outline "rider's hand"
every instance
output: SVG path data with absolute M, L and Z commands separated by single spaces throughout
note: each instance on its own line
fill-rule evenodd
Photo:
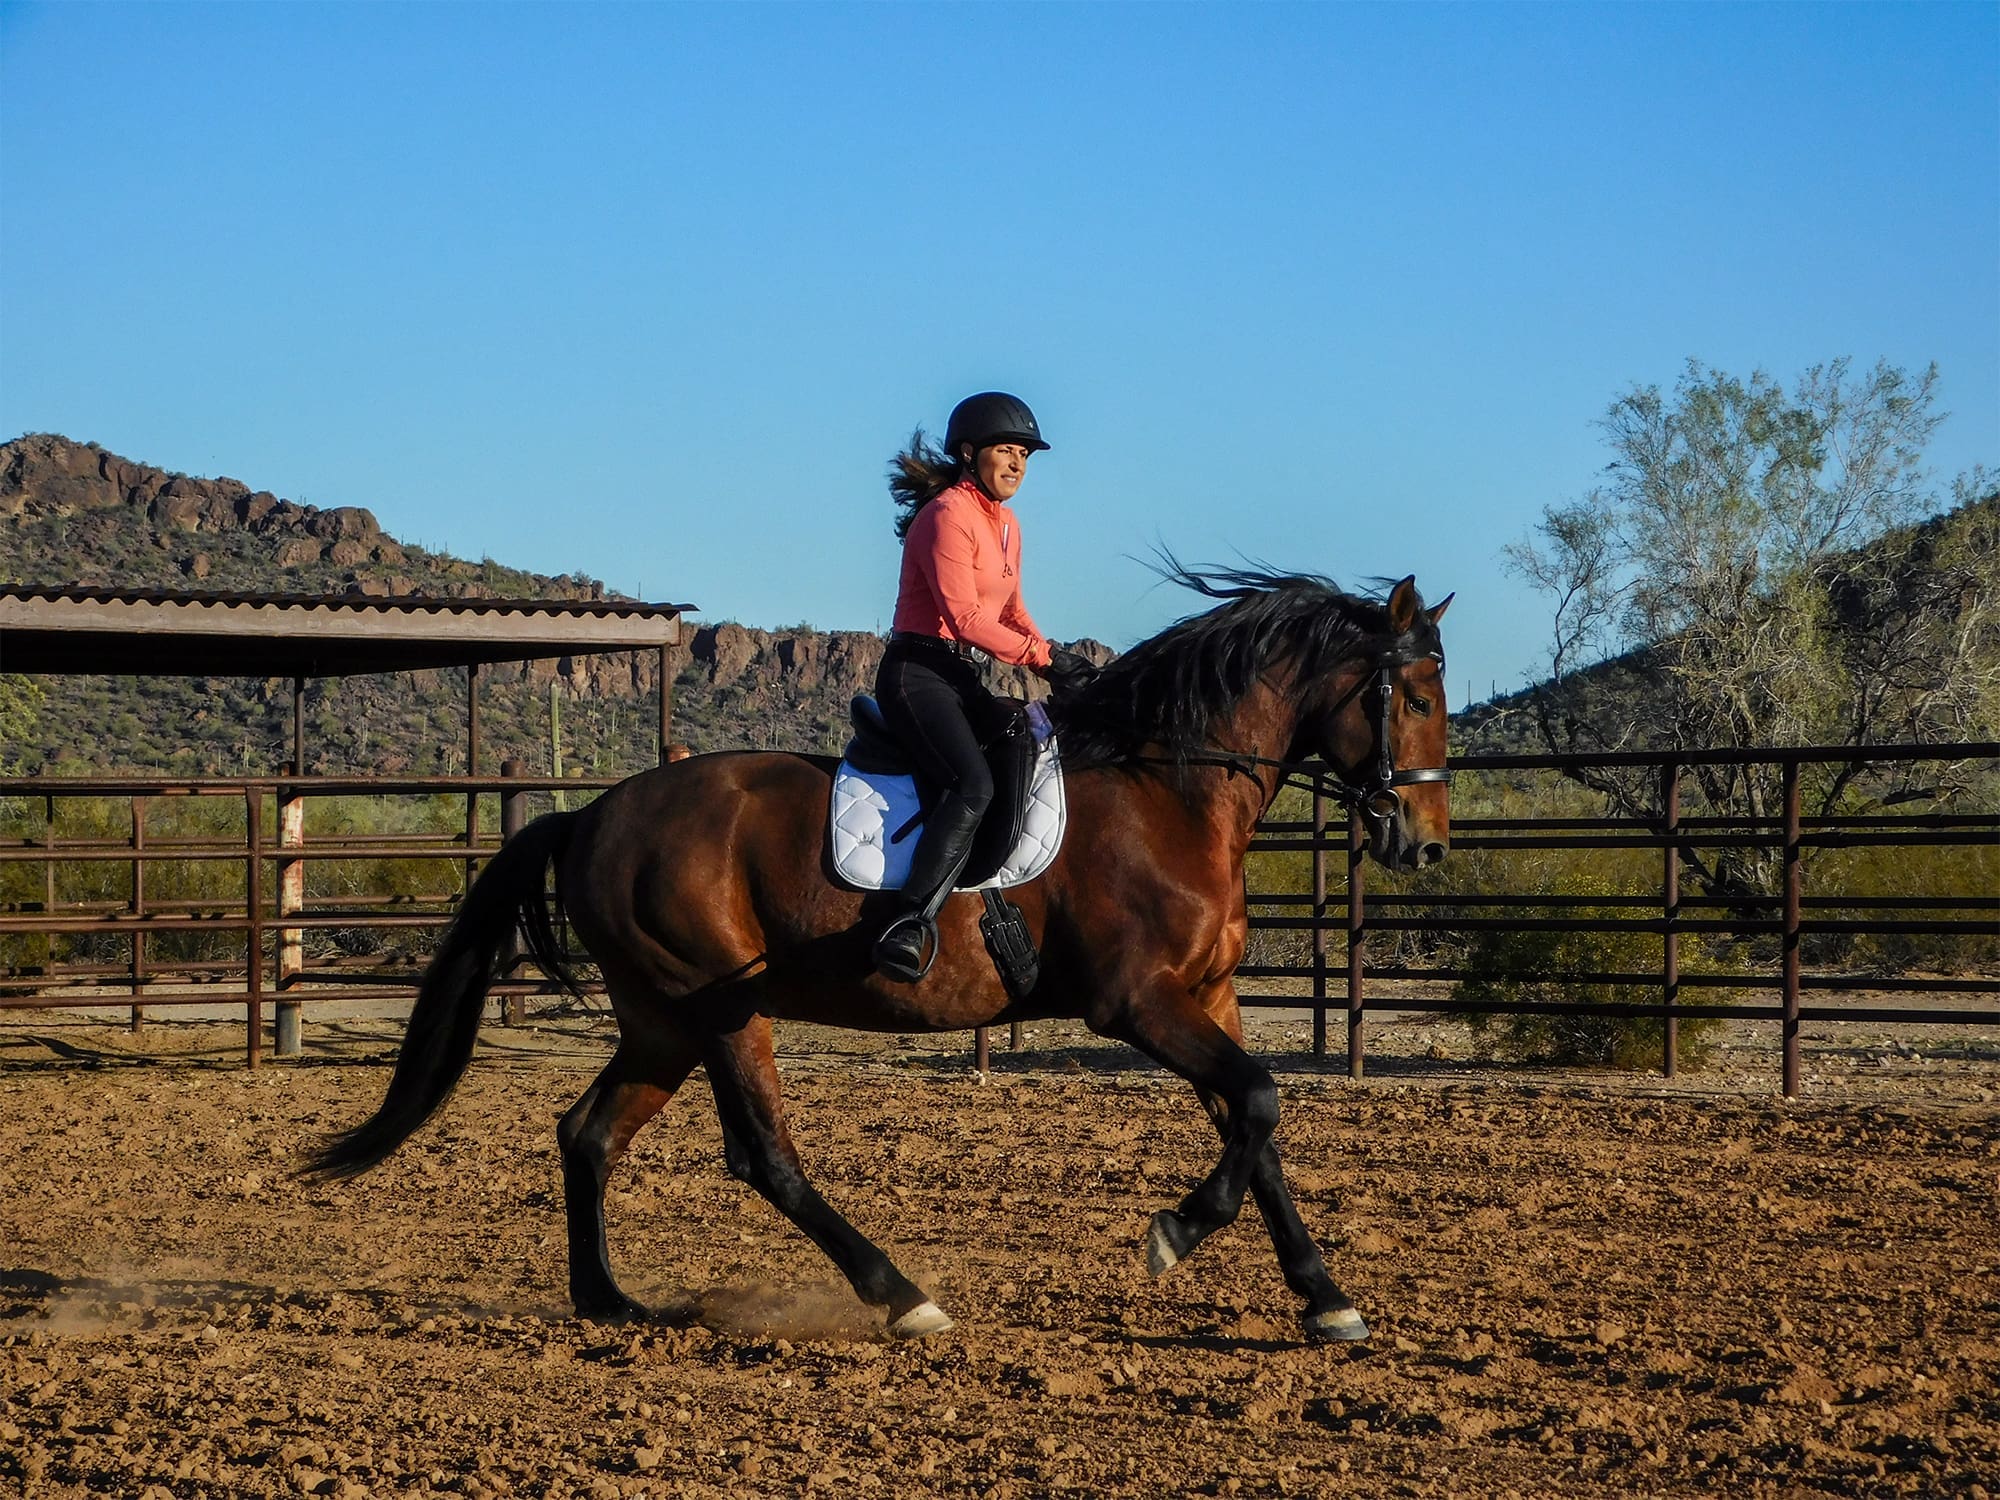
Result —
M 1052 647 L 1050 661 L 1041 671 L 1056 693 L 1066 695 L 1087 686 L 1098 674 L 1099 669 L 1084 656 L 1065 647 Z

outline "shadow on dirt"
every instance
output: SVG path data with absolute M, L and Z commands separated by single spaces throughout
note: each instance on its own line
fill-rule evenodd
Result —
M 1105 1076 L 1127 1073 L 1172 1076 L 1156 1061 L 1129 1046 L 1109 1042 L 1099 1045 L 1050 1048 L 1026 1048 L 1017 1052 L 998 1047 L 991 1053 L 989 1072 L 1000 1077 L 1066 1073 Z M 1401 1055 L 1368 1055 L 1366 1077 L 1426 1079 L 1457 1076 L 1501 1079 L 1547 1071 L 1547 1065 L 1491 1059 L 1437 1058 Z M 1270 1070 L 1285 1077 L 1348 1078 L 1348 1064 L 1344 1052 L 1318 1056 L 1308 1052 L 1260 1050 L 1252 1054 Z M 896 1059 L 901 1067 L 942 1074 L 974 1074 L 977 1070 L 973 1053 L 922 1054 Z M 1577 1069 L 1583 1075 L 1607 1070 Z M 1646 1077 L 1644 1072 L 1619 1076 Z
M 107 1047 L 86 1045 L 42 1032 L 28 1033 L 0 1033 L 0 1072 L 70 1072 L 99 1069 L 168 1067 L 178 1069 L 241 1068 L 242 1049 L 206 1049 L 199 1051 L 177 1051 L 167 1055 L 138 1054 Z

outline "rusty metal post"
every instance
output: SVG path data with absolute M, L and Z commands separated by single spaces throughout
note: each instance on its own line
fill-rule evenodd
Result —
M 480 748 L 479 679 L 479 663 L 470 663 L 467 668 L 467 750 L 466 773 L 469 777 L 477 777 Z M 466 833 L 467 857 L 465 863 L 465 886 L 468 892 L 477 874 L 477 862 L 471 851 L 477 846 L 479 835 L 478 821 L 479 793 L 469 790 L 466 799 Z
M 132 885 L 131 914 L 137 924 L 131 938 L 131 989 L 134 999 L 130 1012 L 129 1029 L 136 1034 L 144 1025 L 144 1008 L 139 1002 L 146 979 L 146 936 L 142 926 L 145 913 L 145 827 L 148 799 L 142 794 L 134 794 L 131 799 L 131 840 L 134 856 L 131 866 Z
M 1326 918 L 1327 913 L 1325 844 L 1326 828 L 1326 805 L 1323 791 L 1314 790 L 1312 802 L 1313 845 L 1312 850 L 1312 915 L 1313 1053 L 1316 1059 L 1325 1058 L 1327 1037 L 1326 1014 L 1327 987 Z
M 302 928 L 281 926 L 277 933 L 277 985 L 280 995 L 275 1007 L 275 1056 L 294 1057 L 302 1053 L 301 1003 L 283 996 L 298 987 L 304 971 Z M 277 910 L 281 917 L 300 913 L 305 905 L 305 861 L 299 858 L 281 858 L 278 862 Z M 278 797 L 279 842 L 282 849 L 303 849 L 305 842 L 305 800 L 296 787 L 289 787 Z M 295 764 L 290 773 L 299 774 Z
M 524 829 L 527 823 L 527 793 L 522 790 L 506 790 L 501 793 L 501 838 L 503 843 L 510 840 Z M 520 759 L 509 758 L 502 763 L 501 776 L 510 780 L 524 777 L 527 767 Z
M 466 776 L 478 776 L 480 772 L 480 664 L 471 661 L 466 668 Z M 480 872 L 480 864 L 471 856 L 480 841 L 480 793 L 466 791 L 466 890 L 472 890 L 472 884 Z
M 305 679 L 302 675 L 293 678 L 292 723 L 292 775 L 303 774 L 304 760 L 304 701 Z
M 502 791 L 500 798 L 500 836 L 503 844 L 510 841 L 524 829 L 528 821 L 527 795 L 523 790 Z M 501 955 L 501 975 L 505 981 L 518 979 L 522 946 L 517 929 L 511 932 Z M 503 997 L 501 1008 L 503 1025 L 519 1025 L 525 1022 L 525 996 L 509 993 Z M 502 762 L 501 777 L 510 779 L 522 777 L 526 772 L 525 762 L 510 757 Z
M 261 856 L 262 832 L 262 788 L 253 785 L 245 789 L 247 862 L 246 885 L 247 1065 L 253 1070 L 261 1066 L 263 1003 L 262 939 L 264 934 L 262 909 L 263 887 Z
M 1364 994 L 1363 990 L 1365 930 L 1364 832 L 1360 810 L 1356 808 L 1349 812 L 1347 879 L 1348 914 L 1347 929 L 1347 1045 L 1349 1078 L 1359 1081 L 1364 1075 Z
M 672 671 L 671 666 L 671 648 L 663 643 L 658 648 L 658 764 L 666 764 L 670 744 Z
M 54 856 L 57 845 L 56 822 L 56 800 L 53 794 L 45 797 L 44 861 L 44 913 L 53 917 L 56 910 L 56 865 Z M 51 931 L 45 935 L 45 966 L 52 974 L 55 968 L 55 933 Z
M 1680 870 L 1678 845 L 1674 840 L 1680 825 L 1680 766 L 1670 759 L 1662 766 L 1662 825 L 1668 840 L 1663 850 L 1662 907 L 1665 929 L 1663 944 L 1662 997 L 1668 1012 L 1664 1021 L 1662 1076 L 1671 1079 L 1677 1074 L 1678 1030 L 1677 1004 L 1680 981 L 1678 919 Z
M 467 666 L 467 751 L 466 774 L 470 776 L 478 776 L 479 754 L 481 746 L 481 734 L 479 689 L 480 664 L 475 662 Z
M 1784 816 L 1782 978 L 1783 1006 L 1782 1037 L 1782 1090 L 1785 1097 L 1795 1097 L 1799 1090 L 1800 935 L 1802 898 L 1800 779 L 1800 762 L 1791 758 L 1784 764 L 1783 783 Z

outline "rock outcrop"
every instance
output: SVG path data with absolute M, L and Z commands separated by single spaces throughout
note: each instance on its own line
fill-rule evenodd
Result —
M 0 582 L 400 597 L 616 598 L 601 582 L 576 575 L 550 576 L 437 554 L 396 541 L 367 508 L 300 505 L 232 478 L 195 478 L 133 462 L 94 445 L 38 433 L 0 445 Z M 844 741 L 850 696 L 870 689 L 886 643 L 868 632 L 767 631 L 722 621 L 692 629 L 685 647 L 672 654 L 675 736 L 703 750 L 739 746 L 834 750 Z M 189 743 L 200 765 L 229 772 L 271 760 L 247 745 L 281 744 L 285 730 L 270 694 L 169 680 L 146 687 L 115 679 L 95 692 L 52 681 L 38 752 L 14 758 L 22 764 L 53 765 L 84 745 L 100 768 L 148 769 L 170 754 L 185 765 Z M 650 650 L 492 667 L 482 677 L 489 741 L 546 765 L 549 686 L 575 705 L 563 722 L 571 766 L 587 760 L 598 770 L 635 770 L 655 753 L 647 705 L 658 687 L 658 653 Z M 322 740 L 353 747 L 314 769 L 448 768 L 453 748 L 439 729 L 463 710 L 455 675 L 432 672 L 315 688 L 343 705 L 320 727 Z M 1040 691 L 1039 680 L 1021 669 L 995 667 L 990 679 L 996 690 L 1026 697 Z M 160 739 L 139 744 L 120 721 L 159 729 Z M 1111 652 L 1091 641 L 1078 647 L 1101 663 Z M 580 755 L 593 734 L 608 748 Z M 165 711 L 185 696 L 185 713 Z
M 119 457 L 97 446 L 47 434 L 34 434 L 0 446 L 0 515 L 22 522 L 125 507 L 146 519 L 156 530 L 218 533 L 233 530 L 278 537 L 289 568 L 342 551 L 335 563 L 399 560 L 403 550 L 383 535 L 374 514 L 362 507 L 321 508 L 284 500 L 229 477 L 207 479 L 169 473 Z

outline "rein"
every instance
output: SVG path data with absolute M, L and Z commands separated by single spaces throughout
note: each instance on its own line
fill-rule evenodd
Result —
M 1142 757 L 1143 763 L 1177 765 L 1212 765 L 1254 780 L 1257 768 L 1274 768 L 1280 771 L 1279 786 L 1294 785 L 1380 819 L 1391 819 L 1402 809 L 1398 787 L 1424 783 L 1451 783 L 1454 774 L 1446 767 L 1396 768 L 1388 721 L 1394 690 L 1389 671 L 1411 659 L 1392 654 L 1377 658 L 1367 689 L 1374 705 L 1378 748 L 1372 780 L 1358 786 L 1322 762 L 1284 760 L 1245 752 L 1228 751 L 1195 753 L 1179 757 Z M 1336 711 L 1365 687 L 1359 683 L 1334 707 Z M 1442 666 L 1441 652 L 1425 653 Z

